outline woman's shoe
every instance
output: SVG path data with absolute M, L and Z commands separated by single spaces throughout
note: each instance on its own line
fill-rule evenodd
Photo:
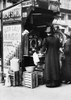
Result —
M 49 84 L 46 84 L 46 87 L 51 87 L 51 86 L 50 82 Z

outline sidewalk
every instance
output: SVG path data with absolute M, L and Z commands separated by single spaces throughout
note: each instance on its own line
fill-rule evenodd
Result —
M 67 85 L 63 85 L 59 87 L 55 88 L 48 88 L 44 85 L 38 87 L 33 89 L 25 87 L 6 87 L 1 84 L 0 85 L 0 100 L 71 100 L 71 84 Z

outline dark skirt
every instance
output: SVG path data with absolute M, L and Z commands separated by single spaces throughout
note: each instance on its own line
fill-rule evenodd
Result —
M 71 81 L 71 57 L 65 57 L 67 58 L 63 60 L 62 63 L 61 73 L 62 81 Z
M 60 67 L 59 60 L 59 56 L 57 55 L 53 52 L 51 54 L 53 55 L 49 55 L 50 53 L 47 54 L 45 58 L 45 63 L 44 76 L 44 83 L 45 83 L 47 87 L 56 87 L 60 85 Z
M 47 81 L 46 83 L 46 87 L 56 87 L 60 86 L 61 83 L 60 80 L 56 80 L 52 81 Z

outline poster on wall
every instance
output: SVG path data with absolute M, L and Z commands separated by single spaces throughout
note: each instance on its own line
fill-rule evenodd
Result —
M 4 65 L 2 66 L 6 67 L 10 64 L 10 60 L 14 57 L 14 55 L 18 57 L 19 58 L 20 58 L 20 54 L 21 50 L 20 52 L 21 46 L 21 24 L 16 24 L 14 25 L 4 25 L 3 28 L 3 63 Z

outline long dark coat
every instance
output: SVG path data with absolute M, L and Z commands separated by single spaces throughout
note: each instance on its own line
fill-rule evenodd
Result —
M 61 45 L 60 41 L 58 40 L 60 39 L 53 36 L 48 36 L 50 37 L 47 37 L 43 43 L 43 51 L 44 51 L 46 47 L 47 51 L 46 49 L 45 60 L 45 66 L 44 75 L 44 79 L 46 82 L 49 81 L 59 81 L 60 79 L 60 70 L 59 57 L 59 49 Z
M 65 43 L 64 47 L 64 51 L 65 59 L 62 60 L 62 67 L 61 71 L 62 75 L 61 73 L 62 77 L 62 80 L 69 81 L 71 81 L 71 39 L 70 39 Z

